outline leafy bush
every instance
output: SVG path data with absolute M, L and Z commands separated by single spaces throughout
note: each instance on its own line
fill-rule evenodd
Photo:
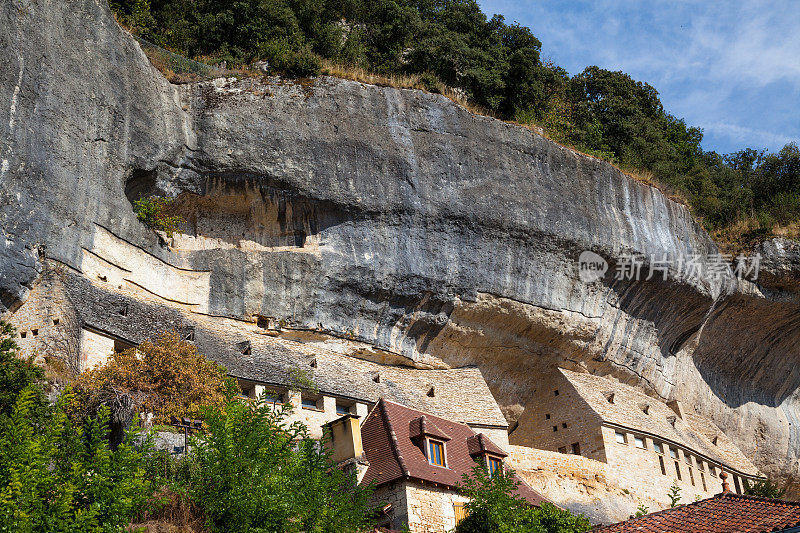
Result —
M 47 404 L 42 388 L 35 386 L 45 379 L 44 370 L 33 362 L 33 358 L 23 359 L 19 357 L 18 346 L 14 340 L 15 328 L 6 322 L 0 321 L 0 418 L 10 415 L 20 393 L 25 389 L 31 387 L 31 404 L 30 415 L 36 419 L 40 418 L 46 409 Z
M 681 499 L 681 488 L 678 486 L 676 481 L 674 481 L 669 490 L 667 495 L 670 500 L 670 507 L 673 508 L 678 506 Z
M 471 500 L 466 505 L 469 514 L 455 527 L 455 533 L 576 533 L 587 531 L 591 526 L 589 520 L 582 515 L 575 515 L 546 502 L 539 507 L 531 507 L 520 497 L 513 493 L 521 483 L 515 479 L 514 472 L 510 470 L 500 471 L 490 476 L 484 462 L 477 462 L 470 475 L 464 475 L 460 491 Z
M 781 499 L 785 494 L 786 490 L 773 483 L 770 479 L 763 480 L 759 480 L 752 482 L 744 478 L 744 493 L 746 495 Z
M 172 199 L 154 196 L 134 201 L 134 208 L 138 219 L 148 227 L 155 231 L 163 231 L 170 239 L 178 230 L 180 224 L 184 222 L 183 218 L 179 216 L 169 214 L 168 209 L 173 203 Z
M 102 406 L 119 407 L 125 397 L 130 399 L 129 412 L 139 409 L 154 413 L 154 423 L 167 423 L 171 416 L 197 418 L 201 413 L 201 408 L 206 405 L 223 405 L 236 389 L 233 379 L 227 377 L 225 369 L 199 353 L 195 345 L 181 340 L 176 332 L 170 331 L 161 334 L 155 341 L 147 341 L 136 347 L 113 355 L 106 364 L 88 370 L 81 374 L 74 384 L 74 397 L 73 410 L 77 415 L 84 416 L 92 414 Z
M 232 400 L 226 406 L 209 408 L 205 412 L 206 432 L 195 439 L 188 493 L 203 510 L 217 532 L 315 532 L 320 533 L 364 530 L 369 525 L 368 504 L 372 488 L 357 486 L 354 472 L 347 474 L 335 467 L 327 451 L 308 436 L 307 428 L 298 422 L 288 425 L 284 422 L 287 407 L 276 409 L 264 401 L 249 402 Z
M 150 485 L 145 476 L 142 456 L 149 450 L 149 441 L 140 446 L 139 451 L 133 447 L 133 433 L 138 428 L 135 424 L 125 441 L 115 450 L 111 450 L 106 439 L 109 423 L 109 411 L 105 409 L 81 425 L 72 424 L 65 413 L 64 406 L 71 399 L 65 395 L 42 427 L 32 423 L 32 414 L 36 407 L 37 392 L 29 386 L 19 396 L 11 416 L 0 421 L 0 531 L 20 531 L 38 533 L 118 531 L 144 503 L 150 493 Z

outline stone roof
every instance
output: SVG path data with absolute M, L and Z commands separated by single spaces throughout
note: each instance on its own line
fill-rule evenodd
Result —
M 469 474 L 476 463 L 470 454 L 469 441 L 477 435 L 469 426 L 431 415 L 381 398 L 361 426 L 363 448 L 369 465 L 362 482 L 380 485 L 400 479 L 414 479 L 454 488 L 461 484 L 463 474 Z M 423 451 L 425 443 L 412 438 L 412 424 L 423 415 L 428 421 L 447 433 L 451 438 L 445 442 L 445 468 L 430 464 Z M 520 484 L 515 493 L 533 505 L 538 505 L 547 500 L 515 475 Z M 497 448 L 486 436 L 481 434 L 488 448 Z
M 174 329 L 184 333 L 191 331 L 197 349 L 209 358 L 225 366 L 230 376 L 270 385 L 290 386 L 302 381 L 302 377 L 307 377 L 324 393 L 374 404 L 382 397 L 454 420 L 474 425 L 507 428 L 507 424 L 479 369 L 475 367 L 451 369 L 419 369 L 381 364 L 337 353 L 319 346 L 272 336 L 254 324 L 229 318 L 193 313 L 166 305 L 159 299 L 133 298 L 123 291 L 109 290 L 80 276 L 70 275 L 66 285 L 70 299 L 83 325 L 134 344 L 139 344 L 161 331 Z
M 578 393 L 601 418 L 604 422 L 622 426 L 631 430 L 652 434 L 680 445 L 723 465 L 749 475 L 758 475 L 758 470 L 713 422 L 697 414 L 684 412 L 683 418 L 679 417 L 676 412 L 662 401 L 651 397 L 633 387 L 603 377 L 561 369 L 561 372 Z M 711 441 L 714 437 L 718 438 L 716 444 Z M 613 393 L 613 402 L 608 400 Z
M 593 530 L 595 533 L 766 533 L 800 526 L 800 502 L 795 502 L 727 493 L 723 493 L 708 499 L 650 514 L 623 522 Z

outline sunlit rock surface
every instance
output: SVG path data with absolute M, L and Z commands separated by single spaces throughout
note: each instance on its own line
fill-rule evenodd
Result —
M 0 139 L 0 300 L 3 311 L 15 311 L 35 287 L 45 262 L 193 313 L 244 320 L 268 319 L 309 333 L 307 340 L 366 357 L 429 368 L 478 365 L 511 422 L 528 406 L 538 375 L 560 365 L 610 375 L 663 398 L 675 398 L 717 423 L 765 473 L 792 482 L 799 472 L 800 319 L 797 297 L 798 249 L 788 240 L 763 244 L 764 285 L 738 281 L 728 272 L 688 279 L 672 271 L 668 280 L 617 281 L 618 258 L 628 254 L 672 258 L 697 256 L 713 265 L 716 246 L 684 207 L 603 162 L 566 149 L 524 128 L 470 113 L 441 96 L 326 78 L 300 82 L 273 79 L 223 80 L 173 87 L 152 67 L 135 42 L 117 26 L 103 1 L 41 1 L 5 2 L 0 8 Z M 131 201 L 148 194 L 171 195 L 185 222 L 168 245 L 137 221 Z M 588 249 L 611 261 L 605 277 L 589 284 L 578 279 L 577 258 Z

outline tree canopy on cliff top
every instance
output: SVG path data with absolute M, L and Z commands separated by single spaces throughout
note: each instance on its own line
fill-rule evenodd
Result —
M 791 236 L 800 235 L 800 156 L 794 143 L 775 154 L 748 148 L 727 156 L 701 150 L 702 129 L 689 126 L 663 109 L 656 89 L 625 74 L 591 66 L 572 77 L 562 67 L 541 61 L 541 44 L 528 27 L 507 23 L 502 16 L 486 17 L 475 0 L 241 0 L 221 2 L 210 0 L 109 0 L 119 20 L 143 37 L 184 55 L 214 63 L 224 61 L 233 66 L 265 59 L 274 70 L 292 75 L 312 75 L 320 72 L 321 58 L 383 74 L 409 74 L 441 82 L 464 93 L 469 100 L 502 118 L 540 125 L 552 139 L 613 162 L 626 169 L 655 176 L 654 182 L 684 198 L 709 230 L 720 240 L 745 242 L 769 236 L 775 230 Z

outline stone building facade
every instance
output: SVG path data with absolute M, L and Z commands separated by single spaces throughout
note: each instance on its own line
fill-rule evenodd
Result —
M 468 500 L 456 490 L 464 474 L 470 473 L 477 461 L 482 460 L 488 467 L 502 468 L 508 453 L 483 433 L 478 433 L 469 426 L 385 400 L 381 399 L 360 426 L 360 441 L 363 445 L 364 455 L 361 459 L 366 468 L 361 482 L 375 484 L 374 501 L 385 512 L 376 525 L 397 530 L 407 527 L 412 533 L 440 533 L 453 529 L 459 519 L 464 517 L 464 505 Z M 516 494 L 532 505 L 538 505 L 547 500 L 519 478 L 520 484 Z M 338 445 L 334 438 L 333 445 Z
M 510 440 L 514 444 L 569 454 L 579 455 L 608 464 L 615 473 L 621 485 L 648 498 L 663 501 L 673 483 L 680 487 L 683 501 L 709 497 L 720 492 L 719 474 L 723 470 L 730 474 L 735 492 L 743 493 L 743 479 L 759 479 L 758 470 L 724 434 L 710 421 L 686 410 L 679 402 L 664 402 L 646 395 L 633 387 L 602 377 L 560 369 L 555 377 L 542 383 L 537 390 L 539 409 L 525 411 L 519 421 L 527 428 L 525 434 L 512 433 Z
M 347 412 L 365 417 L 370 408 L 382 397 L 467 424 L 488 435 L 501 446 L 508 445 L 507 424 L 479 369 L 475 367 L 452 369 L 424 369 L 374 362 L 338 353 L 314 343 L 288 339 L 273 322 L 257 319 L 251 322 L 204 314 L 195 309 L 137 289 L 124 279 L 113 278 L 111 269 L 99 270 L 91 280 L 63 266 L 46 270 L 26 301 L 10 318 L 17 329 L 17 341 L 24 355 L 68 354 L 71 369 L 81 371 L 106 361 L 111 354 L 137 345 L 163 331 L 174 330 L 185 340 L 194 343 L 202 354 L 226 367 L 228 374 L 238 380 L 244 395 L 254 397 L 265 392 L 293 408 L 288 422 L 299 420 L 307 424 L 313 437 L 320 438 L 321 426 Z

